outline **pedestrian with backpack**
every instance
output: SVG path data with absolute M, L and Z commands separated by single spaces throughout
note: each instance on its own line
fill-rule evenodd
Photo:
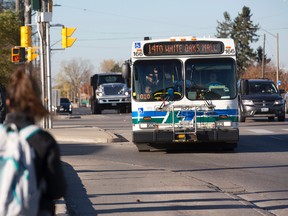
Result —
M 7 89 L 7 95 L 6 103 L 8 111 L 4 125 L 0 125 L 4 130 L 0 128 L 0 190 L 0 216 L 15 215 L 36 216 L 50 216 L 55 215 L 55 200 L 64 197 L 66 187 L 64 175 L 60 158 L 60 151 L 57 143 L 50 133 L 37 126 L 37 122 L 49 114 L 42 104 L 40 92 L 37 83 L 32 77 L 25 73 L 24 68 L 18 68 L 11 76 Z M 36 196 L 32 199 L 31 191 L 36 189 Z M 20 177 L 15 177 L 17 173 L 22 173 Z M 14 179 L 11 184 L 9 183 L 9 179 Z M 33 183 L 33 176 L 35 176 L 35 183 Z M 2 195 L 5 190 L 5 196 Z M 13 143 L 17 140 L 15 145 Z

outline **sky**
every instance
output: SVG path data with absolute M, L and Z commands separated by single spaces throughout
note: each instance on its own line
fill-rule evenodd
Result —
M 173 0 L 147 0 L 143 1 L 131 0 L 107 0 L 103 1 L 97 0 L 53 0 L 54 6 L 52 16 L 51 28 L 50 32 L 52 53 L 51 57 L 52 71 L 52 76 L 60 72 L 62 62 L 77 59 L 87 60 L 93 65 L 94 69 L 92 73 L 96 73 L 100 72 L 100 64 L 105 60 L 112 59 L 117 62 L 122 62 L 130 58 L 132 43 L 134 41 L 142 40 L 146 36 L 152 37 L 152 39 L 167 38 L 175 36 L 180 36 L 213 37 L 216 33 L 217 21 L 222 22 L 225 20 L 223 14 L 226 10 L 230 14 L 232 21 L 242 10 L 243 6 L 249 7 L 251 11 L 253 24 L 259 24 L 261 29 L 256 33 L 260 36 L 258 42 L 251 46 L 256 50 L 259 46 L 263 47 L 264 35 L 266 35 L 265 48 L 267 57 L 272 59 L 272 63 L 276 65 L 276 34 L 279 33 L 279 67 L 288 69 L 288 0 L 181 0 L 177 1 Z M 61 24 L 67 27 L 75 27 L 77 28 L 72 37 L 76 37 L 77 39 L 73 46 L 64 50 L 58 50 L 61 46 L 61 28 L 52 26 L 56 24 Z

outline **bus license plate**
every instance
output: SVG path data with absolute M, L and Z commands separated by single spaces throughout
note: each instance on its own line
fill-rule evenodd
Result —
M 116 106 L 117 104 L 116 103 L 112 103 L 112 106 Z

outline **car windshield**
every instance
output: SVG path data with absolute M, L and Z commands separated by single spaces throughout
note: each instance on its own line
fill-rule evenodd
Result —
M 117 75 L 105 75 L 99 76 L 99 86 L 100 84 L 109 83 L 125 83 L 125 81 L 121 74 Z
M 273 83 L 257 82 L 250 82 L 249 85 L 249 94 L 273 94 L 277 93 L 277 89 L 275 85 Z
M 60 103 L 70 103 L 69 99 L 67 98 L 61 98 L 60 101 Z

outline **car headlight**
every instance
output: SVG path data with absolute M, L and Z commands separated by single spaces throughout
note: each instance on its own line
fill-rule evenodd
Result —
M 285 103 L 284 100 L 285 99 L 278 99 L 280 100 L 275 100 L 274 103 L 274 105 L 281 105 Z
M 98 97 L 99 95 L 100 97 L 104 95 L 103 92 L 98 92 L 96 93 Z
M 254 105 L 253 101 L 251 100 L 242 100 L 243 105 Z
M 101 97 L 102 96 L 104 95 L 104 91 L 101 89 L 100 89 L 96 91 L 96 95 Z

